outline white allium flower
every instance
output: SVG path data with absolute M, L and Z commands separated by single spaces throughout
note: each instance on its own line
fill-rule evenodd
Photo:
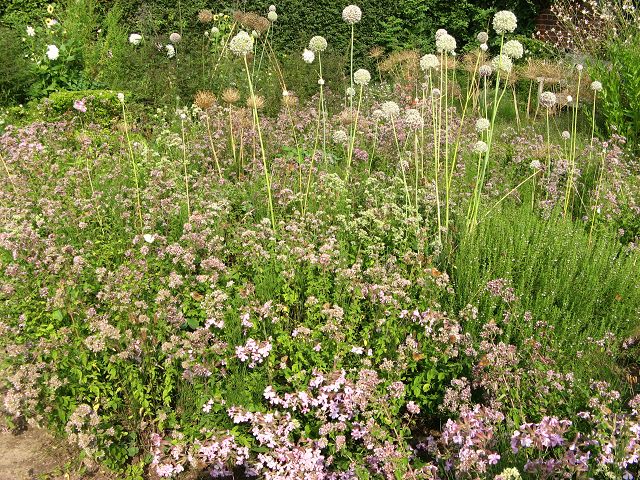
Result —
M 211 34 L 214 34 L 212 35 L 217 36 L 220 32 L 219 28 L 215 26 L 214 25 L 211 29 Z
M 175 57 L 175 53 L 176 54 L 174 46 L 171 44 L 166 44 L 165 47 L 166 53 L 168 58 L 172 58 Z
M 369 71 L 365 69 L 359 69 L 354 73 L 353 77 L 354 81 L 355 84 L 365 86 L 369 83 L 371 79 L 371 75 Z
M 305 63 L 312 64 L 315 59 L 315 55 L 313 51 L 308 49 L 304 49 L 302 56 L 303 59 Z
M 248 54 L 253 51 L 254 43 L 254 38 L 245 31 L 239 31 L 231 40 L 229 43 L 229 49 L 235 54 L 239 56 L 243 56 Z
M 569 104 L 573 102 L 573 97 L 571 95 L 567 95 L 566 100 L 568 104 L 569 102 Z
M 502 71 L 506 73 L 511 73 L 513 66 L 512 60 L 506 54 L 502 54 L 495 57 L 492 61 L 492 65 L 493 69 Z
M 51 60 L 56 60 L 59 56 L 59 50 L 57 46 L 55 45 L 48 45 L 47 48 L 46 54 L 50 61 Z
M 569 131 L 566 130 L 562 132 L 561 136 L 563 140 L 569 140 L 571 137 L 571 135 Z
M 315 53 L 320 53 L 325 51 L 327 47 L 327 40 L 322 36 L 314 36 L 310 39 L 308 48 Z
M 482 77 L 488 77 L 492 75 L 493 71 L 492 67 L 486 64 L 479 67 L 479 75 Z
M 431 92 L 431 96 L 435 98 L 439 98 L 441 96 L 441 92 L 440 89 L 436 88 L 433 88 Z
M 333 142 L 337 144 L 343 144 L 347 142 L 349 137 L 347 133 L 343 130 L 337 130 L 333 132 L 332 137 Z
M 372 116 L 375 121 L 379 121 L 385 117 L 383 110 L 379 109 L 374 109 L 372 113 Z
M 362 14 L 361 10 L 358 6 L 354 5 L 349 5 L 343 9 L 342 17 L 345 22 L 349 24 L 353 24 L 357 23 L 361 20 Z
M 323 85 L 325 84 L 325 80 L 323 78 L 319 78 L 318 81 L 318 85 L 322 86 Z
M 276 10 L 276 6 L 272 4 L 273 5 L 270 5 L 268 10 L 270 11 L 268 12 L 275 12 Z
M 582 71 L 584 67 L 583 66 L 582 64 L 578 64 L 577 63 L 576 68 L 580 73 Z
M 396 117 L 400 114 L 400 109 L 397 103 L 393 101 L 387 101 L 382 103 L 380 107 L 386 118 Z
M 504 54 L 515 60 L 522 58 L 524 54 L 524 50 L 523 46 L 519 41 L 515 40 L 508 40 L 503 46 L 503 54 Z
M 124 103 L 125 99 L 125 97 L 123 93 L 121 92 L 120 91 L 117 95 L 118 100 L 122 103 Z
M 348 87 L 346 90 L 346 95 L 351 98 L 352 97 L 354 97 L 356 93 L 355 89 L 352 87 Z
M 445 33 L 436 38 L 436 47 L 438 52 L 442 52 L 449 53 L 454 51 L 456 47 L 456 42 L 455 38 L 447 33 Z
M 439 60 L 436 55 L 432 54 L 427 54 L 420 58 L 420 68 L 426 72 L 431 69 L 437 69 L 439 66 Z
M 171 43 L 175 44 L 179 43 L 182 39 L 182 37 L 179 33 L 175 32 L 174 32 L 170 34 L 169 39 Z
M 132 33 L 129 37 L 129 42 L 134 45 L 139 45 L 143 37 L 142 36 L 142 35 L 136 33 Z
M 447 30 L 445 29 L 438 29 L 435 34 L 435 39 L 437 40 L 440 36 L 448 34 Z
M 489 38 L 488 33 L 483 31 L 483 32 L 478 33 L 477 37 L 476 37 L 479 43 L 484 44 L 486 44 Z
M 257 38 L 261 35 L 260 34 L 258 31 L 254 30 L 251 31 L 251 35 L 253 38 Z
M 278 16 L 278 14 L 274 11 L 269 11 L 267 15 L 267 17 L 269 21 L 274 22 L 277 20 Z
M 484 52 L 486 52 L 488 49 L 488 45 L 486 43 L 482 43 L 480 46 L 480 49 Z
M 31 37 L 35 36 L 35 29 L 31 26 L 27 26 L 26 28 L 26 32 L 29 37 Z
M 554 107 L 557 102 L 557 100 L 556 96 L 553 92 L 547 91 L 543 91 L 545 92 L 542 92 L 539 99 L 539 103 L 543 106 L 547 108 L 550 108 Z
M 472 149 L 474 153 L 481 154 L 486 153 L 488 150 L 488 144 L 483 141 L 479 140 L 474 144 Z
M 420 112 L 416 109 L 408 109 L 405 113 L 405 117 L 404 122 L 410 129 L 415 130 L 421 129 L 424 124 L 424 121 Z
M 493 27 L 498 34 L 511 33 L 517 28 L 517 19 L 515 15 L 510 11 L 503 11 L 497 12 L 493 19 Z
M 155 238 L 155 236 L 151 234 L 144 234 L 143 237 L 144 241 L 150 244 L 151 244 L 154 242 Z
M 538 160 L 532 160 L 530 164 L 530 168 L 536 170 L 540 170 L 542 169 L 542 165 L 540 161 Z
M 601 82 L 599 81 L 593 81 L 591 84 L 591 89 L 596 92 L 599 92 L 603 90 L 603 86 Z
M 482 132 L 486 130 L 490 127 L 490 121 L 486 118 L 479 118 L 476 120 L 475 127 L 477 132 Z

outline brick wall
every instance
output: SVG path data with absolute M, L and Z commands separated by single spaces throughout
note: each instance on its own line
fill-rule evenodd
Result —
M 536 19 L 535 26 L 536 24 L 536 38 L 554 43 L 558 43 L 560 29 L 557 18 L 549 6 L 539 13 Z

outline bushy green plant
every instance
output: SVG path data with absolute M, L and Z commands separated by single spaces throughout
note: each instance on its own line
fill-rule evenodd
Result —
M 22 103 L 27 100 L 29 87 L 34 80 L 34 73 L 31 65 L 29 61 L 26 57 L 28 51 L 25 42 L 20 41 L 21 33 L 13 29 L 0 27 L 0 104 L 4 104 L 9 105 Z

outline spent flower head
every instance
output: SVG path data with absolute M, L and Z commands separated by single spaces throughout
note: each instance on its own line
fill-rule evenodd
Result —
M 358 85 L 365 86 L 369 83 L 371 79 L 371 75 L 369 71 L 365 69 L 359 69 L 353 74 L 354 79 L 354 83 Z
M 557 102 L 557 100 L 556 95 L 552 92 L 548 91 L 544 91 L 540 96 L 539 101 L 542 106 L 547 108 L 551 108 L 555 106 Z
M 493 19 L 493 27 L 495 31 L 499 34 L 512 33 L 517 27 L 517 19 L 514 13 L 510 11 L 504 10 L 496 13 Z
M 254 38 L 245 31 L 241 30 L 233 37 L 229 43 L 229 49 L 236 55 L 241 56 L 245 56 L 252 52 L 254 47 Z
M 310 39 L 308 47 L 312 52 L 316 53 L 320 53 L 326 50 L 328 44 L 326 39 L 322 36 L 314 36 Z
M 502 52 L 509 57 L 514 60 L 521 59 L 524 54 L 524 49 L 522 44 L 517 40 L 508 40 L 503 46 Z
M 425 72 L 432 69 L 437 69 L 439 66 L 439 60 L 436 55 L 432 54 L 427 54 L 420 58 L 420 68 Z
M 345 22 L 352 25 L 359 22 L 362 16 L 362 11 L 358 6 L 354 5 L 349 5 L 343 9 L 342 13 L 342 17 Z

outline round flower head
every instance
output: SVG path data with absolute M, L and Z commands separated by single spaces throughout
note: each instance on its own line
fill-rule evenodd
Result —
M 580 73 L 582 71 L 584 67 L 583 66 L 582 64 L 578 64 L 577 63 L 576 68 Z
M 436 88 L 433 88 L 431 92 L 431 96 L 434 98 L 438 98 L 441 96 L 441 92 L 440 89 Z
M 173 45 L 171 44 L 167 44 L 165 47 L 168 59 L 169 58 L 173 58 L 175 55 L 175 49 Z
M 488 150 L 488 144 L 481 140 L 476 142 L 473 146 L 473 152 L 478 154 L 482 154 L 487 152 Z
M 391 118 L 395 116 L 396 117 L 400 114 L 400 109 L 397 103 L 392 101 L 388 101 L 383 103 L 382 103 L 380 107 L 386 118 Z
M 556 95 L 552 92 L 548 91 L 544 91 L 540 96 L 539 101 L 541 105 L 547 108 L 551 108 L 554 107 L 557 102 L 557 100 Z
M 343 144 L 347 142 L 348 138 L 348 134 L 343 130 L 337 130 L 333 132 L 332 137 L 333 142 L 337 144 Z
M 352 87 L 348 87 L 346 90 L 346 95 L 351 98 L 352 97 L 354 97 L 356 93 L 355 89 Z
M 222 98 L 225 103 L 232 104 L 237 103 L 240 99 L 240 93 L 237 89 L 233 88 L 229 87 L 231 88 L 228 88 L 223 91 Z
M 567 95 L 566 98 L 566 102 L 569 104 L 573 102 L 573 97 L 571 95 Z
M 35 29 L 31 26 L 27 26 L 26 28 L 26 32 L 29 37 L 31 37 L 35 36 Z
M 517 19 L 515 15 L 510 11 L 503 11 L 497 12 L 493 19 L 493 27 L 498 34 L 512 33 L 517 27 Z
M 599 92 L 603 90 L 603 86 L 601 82 L 599 81 L 593 81 L 591 84 L 591 89 L 596 92 Z
M 519 41 L 515 40 L 508 40 L 503 46 L 503 53 L 511 58 L 511 59 L 516 60 L 522 58 L 524 54 L 524 50 L 523 46 Z
M 129 37 L 129 42 L 134 45 L 139 45 L 142 39 L 142 37 L 141 35 L 136 33 L 132 33 Z
M 210 23 L 213 19 L 214 18 L 213 13 L 209 10 L 200 10 L 198 14 L 198 21 L 201 23 Z
M 308 49 L 304 49 L 302 56 L 304 62 L 309 64 L 313 63 L 314 59 L 315 59 L 315 55 L 313 51 Z
M 361 20 L 362 14 L 361 10 L 358 6 L 354 5 L 349 5 L 343 9 L 342 17 L 345 22 L 349 24 L 353 24 L 357 23 Z
M 436 37 L 436 47 L 438 52 L 450 53 L 454 51 L 456 47 L 456 42 L 455 38 L 447 33 L 446 33 Z
M 437 40 L 440 36 L 448 34 L 447 30 L 445 29 L 438 29 L 435 34 L 435 39 Z
M 562 132 L 561 136 L 563 140 L 569 140 L 571 136 L 570 132 L 566 130 Z
M 478 71 L 480 76 L 483 77 L 488 77 L 492 75 L 493 71 L 492 67 L 489 65 L 485 64 L 485 65 L 480 66 Z
M 480 118 L 476 120 L 475 127 L 477 132 L 482 132 L 486 130 L 490 127 L 490 121 L 486 118 Z
M 538 160 L 533 160 L 530 164 L 530 168 L 536 170 L 540 170 L 542 169 L 542 165 L 540 161 Z
M 492 65 L 493 69 L 502 71 L 506 73 L 511 73 L 513 66 L 512 60 L 506 55 L 502 54 L 495 57 L 492 61 Z
M 220 32 L 219 28 L 215 26 L 214 25 L 211 29 L 211 34 L 214 34 L 212 35 L 217 36 Z
M 425 72 L 431 69 L 437 69 L 439 66 L 439 61 L 436 55 L 430 54 L 425 54 L 420 60 L 420 68 Z
M 269 21 L 274 22 L 277 20 L 278 16 L 278 14 L 274 11 L 269 11 L 267 15 L 267 17 Z
M 320 53 L 325 51 L 327 47 L 327 40 L 322 36 L 314 36 L 310 39 L 308 47 L 312 52 L 316 53 Z
M 325 80 L 323 78 L 319 78 L 318 81 L 318 85 L 323 86 L 325 84 Z
M 487 42 L 489 38 L 488 33 L 483 31 L 483 32 L 478 33 L 477 37 L 476 37 L 479 43 L 483 44 L 487 43 Z
M 57 46 L 55 45 L 48 45 L 47 48 L 46 54 L 48 58 L 48 59 L 53 61 L 57 59 L 59 56 L 59 50 Z
M 365 86 L 369 83 L 371 79 L 371 75 L 369 71 L 365 69 L 359 69 L 353 74 L 354 79 L 354 83 L 358 85 Z
M 122 103 L 124 103 L 125 99 L 125 97 L 123 93 L 121 92 L 120 91 L 117 95 L 118 100 Z
M 372 113 L 372 117 L 374 120 L 375 121 L 379 121 L 385 117 L 385 116 L 384 112 L 380 109 L 374 109 Z
M 276 10 L 276 6 L 272 4 L 273 5 L 270 5 L 268 10 L 270 11 L 268 12 L 275 12 Z
M 480 49 L 484 52 L 486 52 L 488 49 L 488 45 L 486 43 L 482 43 L 480 46 Z
M 404 122 L 410 129 L 415 130 L 421 129 L 424 123 L 422 116 L 418 110 L 414 109 L 408 109 L 405 113 L 405 117 Z
M 175 44 L 179 43 L 182 39 L 182 37 L 179 33 L 175 32 L 170 34 L 169 39 L 171 43 Z
M 239 56 L 243 56 L 248 54 L 252 52 L 254 45 L 254 41 L 253 37 L 246 32 L 241 30 L 233 37 L 229 43 L 229 49 L 235 54 Z

